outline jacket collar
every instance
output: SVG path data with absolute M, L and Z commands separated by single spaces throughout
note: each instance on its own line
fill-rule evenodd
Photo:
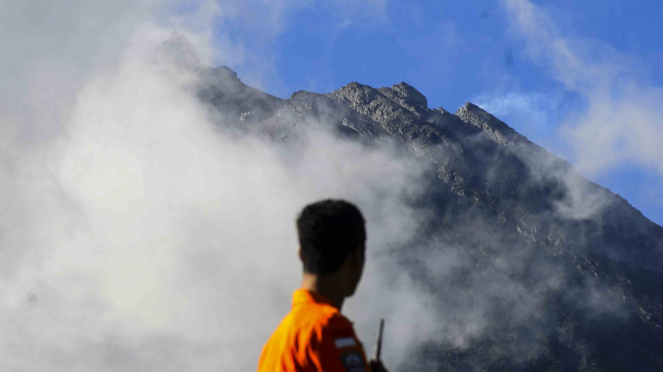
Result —
M 317 293 L 308 290 L 304 288 L 300 288 L 293 293 L 292 300 L 292 306 L 307 303 L 311 303 L 331 305 L 330 301 L 325 297 Z

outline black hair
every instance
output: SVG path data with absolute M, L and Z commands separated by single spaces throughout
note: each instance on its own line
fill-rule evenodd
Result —
M 316 202 L 305 207 L 301 212 L 297 220 L 297 227 L 303 262 L 304 272 L 323 276 L 331 274 L 339 270 L 348 255 L 360 248 L 364 249 L 366 239 L 365 222 L 360 210 L 354 205 L 344 200 L 333 200 L 329 199 Z

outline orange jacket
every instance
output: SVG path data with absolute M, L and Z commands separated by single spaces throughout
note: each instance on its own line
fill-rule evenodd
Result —
M 258 372 L 302 372 L 306 371 L 327 372 L 369 372 L 363 347 L 356 336 L 351 322 L 346 318 L 322 296 L 304 289 L 299 289 L 293 293 L 292 309 L 282 321 L 263 348 L 258 365 Z

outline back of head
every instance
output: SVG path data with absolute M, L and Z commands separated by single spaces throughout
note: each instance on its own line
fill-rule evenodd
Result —
M 366 240 L 365 224 L 362 214 L 356 206 L 343 200 L 323 200 L 306 206 L 300 214 L 297 220 L 297 226 L 302 258 L 305 272 L 322 276 L 332 274 L 340 269 L 348 255 L 359 248 L 363 248 Z

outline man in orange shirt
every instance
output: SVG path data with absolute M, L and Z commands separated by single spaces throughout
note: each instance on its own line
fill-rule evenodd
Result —
M 366 233 L 364 220 L 358 208 L 352 204 L 341 200 L 324 200 L 305 206 L 297 220 L 297 227 L 300 246 L 299 255 L 303 265 L 302 287 L 294 292 L 291 310 L 282 321 L 263 348 L 258 365 L 258 372 L 387 372 L 379 361 L 366 362 L 366 355 L 355 333 L 351 322 L 340 313 L 345 298 L 353 295 L 360 280 L 364 266 Z

